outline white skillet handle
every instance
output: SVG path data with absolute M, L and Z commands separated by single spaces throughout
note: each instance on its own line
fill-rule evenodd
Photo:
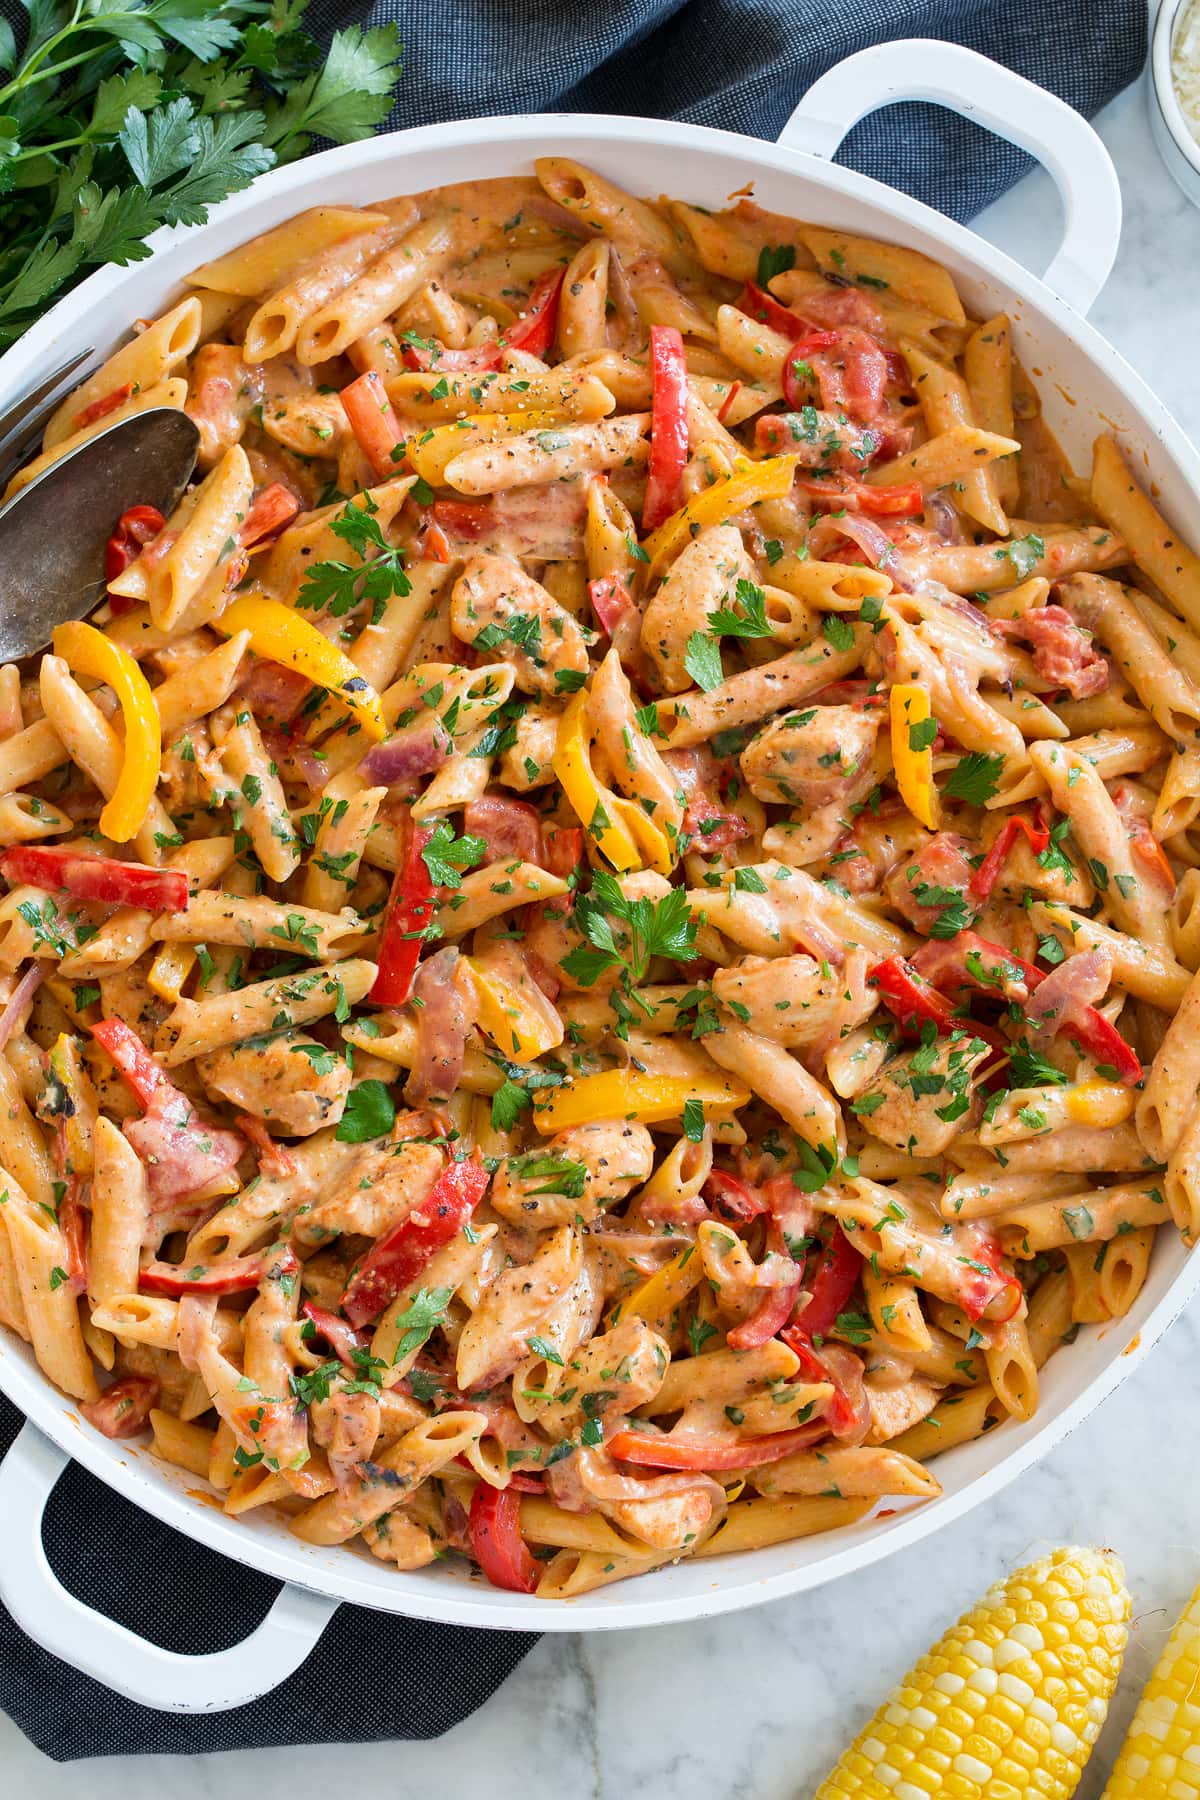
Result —
M 941 40 L 907 39 L 868 48 L 841 61 L 809 89 L 780 134 L 779 145 L 830 159 L 851 128 L 869 112 L 899 101 L 916 100 L 937 103 L 985 127 L 1030 154 L 1046 168 L 1059 189 L 1066 219 L 1062 241 L 1043 278 L 1049 287 L 1081 314 L 1087 313 L 1111 271 L 1120 236 L 1121 196 L 1116 172 L 1105 146 L 1091 125 L 1064 101 L 1014 72 L 965 47 Z
M 52 1654 L 133 1701 L 157 1710 L 191 1714 L 220 1711 L 246 1704 L 279 1685 L 304 1662 L 336 1609 L 337 1602 L 285 1584 L 263 1622 L 241 1643 L 219 1653 L 191 1656 L 176 1654 L 153 1645 L 79 1601 L 61 1585 L 48 1563 L 42 1543 L 42 1513 L 54 1487 L 70 1458 L 27 1422 L 0 1465 L 0 1599 L 26 1634 Z M 131 1560 L 130 1579 L 145 1579 L 136 1569 Z

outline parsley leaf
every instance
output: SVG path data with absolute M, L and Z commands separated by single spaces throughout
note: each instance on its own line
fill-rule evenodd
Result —
M 435 886 L 459 887 L 462 872 L 481 863 L 488 849 L 484 838 L 468 834 L 455 838 L 452 826 L 444 820 L 438 823 L 430 840 L 420 853 Z
M 528 1190 L 531 1196 L 546 1195 L 559 1195 L 572 1199 L 583 1198 L 588 1168 L 582 1162 L 559 1156 L 537 1153 L 514 1159 L 512 1165 L 513 1170 L 523 1181 L 544 1179 L 545 1185 Z
M 854 634 L 853 627 L 837 613 L 829 613 L 824 616 L 821 633 L 836 651 L 845 651 L 851 649 L 854 644 Z
M 713 635 L 752 639 L 772 636 L 773 628 L 765 614 L 766 597 L 763 589 L 744 579 L 738 579 L 736 586 L 736 602 L 741 611 L 734 611 L 728 608 L 717 609 L 709 615 L 709 628 Z
M 762 288 L 767 288 L 770 282 L 777 274 L 793 269 L 796 261 L 796 250 L 794 245 L 768 245 L 761 248 L 758 256 L 756 274 L 757 285 Z
M 1010 1052 L 1009 1075 L 1011 1087 L 1020 1089 L 1043 1086 L 1069 1085 L 1070 1077 L 1057 1068 L 1023 1038 Z
M 395 1105 L 387 1086 L 377 1078 L 361 1081 L 348 1095 L 344 1112 L 334 1134 L 338 1142 L 361 1143 L 381 1137 L 390 1130 L 395 1120 Z
M 943 790 L 945 797 L 957 799 L 971 805 L 982 806 L 997 793 L 1004 760 L 1003 755 L 978 752 L 971 752 L 964 755 L 951 772 Z
M 422 1346 L 436 1328 L 445 1322 L 446 1309 L 454 1291 L 452 1287 L 430 1289 L 420 1288 L 407 1309 L 394 1322 L 404 1328 L 393 1357 L 393 1363 Z
M 708 691 L 720 685 L 724 679 L 719 643 L 707 633 L 697 631 L 690 635 L 685 649 L 684 666 L 688 673 L 701 689 Z
M 1018 580 L 1024 581 L 1033 571 L 1036 566 L 1045 557 L 1045 544 L 1043 538 L 1036 534 L 1031 533 L 1024 537 L 1012 540 L 998 554 L 1007 556 Z

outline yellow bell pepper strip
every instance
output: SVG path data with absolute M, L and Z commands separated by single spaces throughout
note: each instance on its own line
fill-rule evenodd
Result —
M 100 830 L 115 843 L 124 843 L 133 838 L 146 819 L 158 782 L 161 758 L 161 725 L 150 686 L 134 658 L 94 627 L 81 621 L 69 621 L 55 629 L 53 643 L 55 654 L 63 658 L 76 674 L 87 675 L 110 686 L 119 699 L 124 723 L 123 761 L 117 785 L 99 817 Z
M 676 854 L 671 841 L 648 816 L 637 802 L 614 794 L 618 816 L 638 846 L 643 863 L 669 879 L 675 866 Z
M 214 624 L 229 638 L 243 630 L 250 632 L 250 648 L 262 657 L 298 672 L 342 702 L 370 737 L 379 742 L 388 734 L 377 694 L 344 652 L 285 604 L 255 591 L 236 598 Z
M 785 455 L 754 463 L 746 462 L 732 474 L 696 495 L 649 535 L 642 546 L 649 559 L 648 578 L 653 582 L 700 529 L 723 523 L 732 516 L 761 501 L 786 495 L 790 490 L 798 461 L 796 455 Z
M 1132 1087 L 1096 1078 L 1087 1080 L 1065 1092 L 1064 1099 L 1065 1111 L 1074 1122 L 1094 1126 L 1112 1126 L 1122 1123 L 1132 1115 L 1138 1097 Z
M 409 440 L 406 451 L 409 464 L 421 478 L 436 487 L 447 486 L 446 467 L 459 454 L 474 447 L 535 430 L 552 430 L 579 423 L 557 411 L 541 408 L 523 412 L 469 414 L 452 423 L 434 427 Z
M 901 797 L 910 812 L 928 829 L 937 830 L 937 799 L 932 776 L 932 742 L 937 730 L 921 729 L 933 723 L 928 690 L 920 683 L 898 683 L 890 689 L 890 720 L 892 755 L 897 786 Z
M 659 1269 L 612 1309 L 607 1322 L 611 1326 L 620 1320 L 635 1317 L 641 1318 L 654 1330 L 671 1331 L 678 1319 L 679 1309 L 686 1298 L 704 1277 L 703 1259 L 695 1244 L 687 1244 L 674 1259 Z
M 729 1113 L 748 1103 L 751 1092 L 741 1084 L 717 1073 L 688 1076 L 660 1076 L 623 1069 L 614 1069 L 578 1078 L 550 1091 L 547 1101 L 535 1110 L 534 1119 L 539 1130 L 548 1134 L 599 1119 L 636 1119 L 648 1125 L 681 1118 L 686 1101 L 695 1099 L 705 1108 L 706 1116 Z
M 586 694 L 581 692 L 571 699 L 560 720 L 552 763 L 565 795 L 588 835 L 613 867 L 624 873 L 642 866 L 638 846 L 627 823 L 625 803 L 598 780 L 591 767 L 586 726 Z
M 502 1055 L 527 1063 L 563 1043 L 564 1027 L 553 1006 L 531 981 L 527 994 L 506 979 L 500 971 L 487 966 L 478 958 L 461 957 L 460 967 L 465 965 L 473 982 L 477 1025 L 491 1038 Z

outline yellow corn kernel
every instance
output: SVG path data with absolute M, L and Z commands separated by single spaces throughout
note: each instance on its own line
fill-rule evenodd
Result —
M 884 1800 L 953 1793 L 957 1800 L 1014 1800 L 1025 1793 L 1041 1800 L 1069 1800 L 1102 1727 L 1125 1651 L 1131 1602 L 1121 1562 L 1112 1552 L 1073 1545 L 1028 1564 L 994 1585 L 893 1690 L 818 1790 L 814 1800 Z M 1144 1787 L 1127 1791 L 1148 1800 Z
M 1064 1097 L 1065 1110 L 1073 1121 L 1080 1124 L 1096 1126 L 1110 1126 L 1122 1123 L 1132 1115 L 1137 1097 L 1135 1090 L 1126 1085 L 1095 1079 L 1090 1079 L 1069 1090 Z
M 1196 1588 L 1173 1630 L 1140 1699 L 1101 1800 L 1175 1800 L 1175 1796 L 1194 1795 L 1197 1790 L 1197 1770 L 1200 1765 L 1200 1704 L 1196 1701 L 1200 1679 L 1200 1587 Z

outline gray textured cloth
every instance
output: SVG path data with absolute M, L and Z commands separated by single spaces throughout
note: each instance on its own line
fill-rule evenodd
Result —
M 1147 20 L 1143 0 L 911 0 L 604 0 L 353 0 L 313 0 L 308 23 L 325 29 L 352 19 L 372 24 L 396 21 L 406 48 L 406 73 L 391 127 L 516 112 L 585 111 L 671 118 L 774 139 L 811 83 L 845 56 L 876 43 L 910 36 L 951 39 L 990 56 L 1056 93 L 1089 116 L 1136 77 L 1145 59 Z M 1030 161 L 1020 151 L 939 107 L 909 104 L 875 113 L 852 131 L 837 160 L 906 191 L 960 220 L 968 219 L 1028 170 Z
M 352 6 L 315 0 L 308 23 L 326 31 L 349 22 L 397 21 L 406 45 L 406 71 L 391 127 L 523 111 L 590 111 L 670 117 L 773 139 L 811 82 L 845 55 L 882 40 L 916 35 L 953 39 L 995 57 L 1091 114 L 1135 77 L 1145 57 L 1146 14 L 1143 0 L 838 0 L 426 0 L 387 0 Z M 294 1679 L 250 1707 L 194 1719 L 151 1712 L 76 1674 L 33 1645 L 0 1608 L 0 1704 L 41 1750 L 58 1761 L 102 1754 L 197 1753 L 252 1746 L 436 1736 L 480 1705 L 522 1657 L 535 1638 L 415 1623 L 346 1606 Z M 75 1465 L 64 1477 L 47 1512 L 44 1541 L 60 1577 L 73 1592 L 131 1628 L 177 1651 L 197 1653 L 226 1647 L 251 1631 L 269 1606 L 277 1584 L 190 1542 L 137 1510 Z M 906 105 L 866 119 L 849 137 L 839 158 L 964 220 L 1019 178 L 1029 164 L 1020 152 L 939 108 Z M 19 1427 L 17 1410 L 0 1398 L 0 1453 Z M 16 0 L 0 0 L 0 13 L 19 16 Z M 670 186 L 648 176 L 647 189 Z

